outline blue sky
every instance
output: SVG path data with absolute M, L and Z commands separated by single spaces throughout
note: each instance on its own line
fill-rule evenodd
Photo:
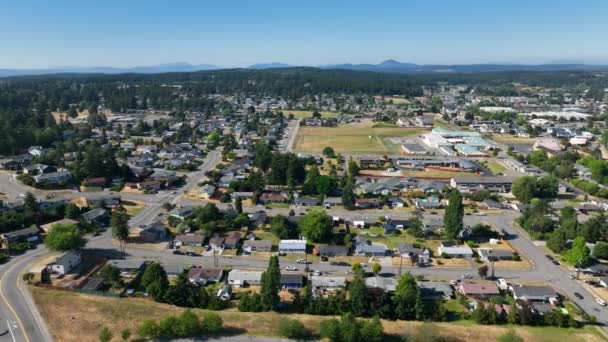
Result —
M 538 63 L 559 60 L 582 60 L 590 62 L 608 62 L 608 1 L 602 0 L 527 0 L 364 1 L 312 0 L 254 1 L 218 0 L 214 1 L 106 0 L 21 0 L 1 2 L 0 7 L 0 68 L 18 68 L 72 66 L 115 66 L 122 67 L 177 62 L 231 66 L 244 66 L 256 63 L 278 61 L 296 65 L 314 65 L 340 63 L 376 63 L 390 58 L 405 62 L 453 64 L 501 62 Z

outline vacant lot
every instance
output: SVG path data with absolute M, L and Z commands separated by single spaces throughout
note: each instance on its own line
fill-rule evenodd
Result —
M 413 128 L 381 127 L 372 127 L 371 122 L 365 122 L 360 124 L 351 124 L 341 125 L 337 127 L 300 127 L 294 148 L 296 151 L 307 152 L 321 152 L 325 146 L 333 147 L 336 152 L 361 153 L 394 153 L 399 152 L 399 146 L 394 145 L 387 142 L 387 138 L 398 137 L 404 137 L 422 134 L 426 130 Z
M 136 335 L 135 331 L 143 319 L 160 319 L 166 316 L 178 314 L 182 309 L 174 306 L 156 303 L 145 299 L 127 299 L 107 298 L 62 291 L 43 289 L 33 287 L 32 291 L 35 301 L 55 340 L 60 341 L 98 341 L 99 330 L 105 325 L 117 335 L 122 329 L 129 328 Z M 322 316 L 300 315 L 289 315 L 274 313 L 243 313 L 232 310 L 218 311 L 226 326 L 236 333 L 243 333 L 254 335 L 278 336 L 278 322 L 285 317 L 299 320 L 314 333 L 318 333 L 319 322 L 327 317 Z M 459 341 L 493 341 L 512 327 L 506 326 L 477 326 L 465 320 L 454 323 L 434 323 L 436 332 Z M 524 327 L 515 326 L 516 333 L 527 341 L 605 341 L 594 328 L 571 329 Z M 383 321 L 384 331 L 392 335 L 410 334 L 416 332 L 419 322 L 396 321 Z M 201 313 L 205 310 L 195 310 L 195 312 Z

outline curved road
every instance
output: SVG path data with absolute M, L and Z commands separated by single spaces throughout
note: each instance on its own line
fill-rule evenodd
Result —
M 44 247 L 40 246 L 39 247 L 13 259 L 0 267 L 0 332 L 9 329 L 9 333 L 0 337 L 0 341 L 27 342 L 41 342 L 53 340 L 48 330 L 44 321 L 40 315 L 28 289 L 22 280 L 22 272 L 28 269 L 35 260 L 42 256 L 47 252 Z

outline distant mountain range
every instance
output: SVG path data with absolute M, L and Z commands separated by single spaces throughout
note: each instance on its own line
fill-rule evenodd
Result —
M 486 72 L 521 71 L 564 71 L 568 70 L 577 71 L 603 71 L 608 70 L 608 63 L 600 64 L 594 64 L 576 63 L 576 61 L 555 61 L 544 64 L 531 65 L 525 64 L 494 63 L 490 64 L 470 64 L 442 65 L 405 63 L 390 59 L 377 64 L 338 64 L 315 66 L 321 69 L 337 69 L 394 73 L 463 73 Z M 209 64 L 170 63 L 150 66 L 140 66 L 128 68 L 104 67 L 62 67 L 43 69 L 0 69 L 0 77 L 5 77 L 31 75 L 39 75 L 63 73 L 91 73 L 106 74 L 139 73 L 191 72 L 195 71 L 227 69 L 225 67 Z M 258 70 L 295 67 L 295 66 L 279 62 L 253 64 L 245 68 Z

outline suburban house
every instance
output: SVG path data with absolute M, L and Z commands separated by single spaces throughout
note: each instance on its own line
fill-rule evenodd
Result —
M 414 199 L 414 205 L 419 209 L 438 209 L 442 207 L 442 203 L 441 202 L 437 197 L 433 196 L 426 198 L 420 198 Z
M 218 236 L 210 238 L 209 242 L 209 246 L 214 250 L 223 250 L 224 248 L 225 238 L 222 236 Z
M 89 211 L 83 214 L 82 215 L 82 219 L 89 224 L 104 227 L 109 225 L 110 218 L 110 214 L 108 210 L 103 208 L 97 208 Z
M 346 277 L 315 276 L 310 276 L 310 280 L 313 291 L 332 291 L 340 289 L 345 288 L 346 284 Z
M 197 234 L 183 234 L 175 237 L 174 242 L 174 247 L 189 246 L 202 246 L 203 243 L 205 238 L 203 235 Z
M 325 208 L 329 208 L 342 205 L 343 204 L 342 199 L 341 197 L 326 197 L 323 202 L 323 205 Z
M 345 246 L 338 245 L 318 244 L 313 250 L 313 254 L 323 257 L 327 257 L 346 256 L 348 255 L 348 248 Z
M 33 226 L 10 232 L 0 234 L 0 239 L 4 244 L 8 244 L 18 242 L 38 242 L 40 239 L 40 233 L 38 228 L 34 224 Z
M 142 241 L 152 243 L 167 240 L 169 236 L 167 229 L 161 222 L 155 222 L 142 227 L 141 227 L 139 232 L 139 236 Z
M 194 216 L 194 207 L 179 207 L 174 209 L 169 212 L 169 216 L 172 217 L 182 220 L 184 220 Z
M 316 198 L 312 197 L 299 197 L 294 199 L 293 203 L 297 206 L 316 206 L 320 205 L 320 201 Z
M 68 171 L 58 171 L 49 173 L 36 175 L 33 177 L 34 181 L 38 184 L 43 183 L 49 184 L 68 183 L 72 178 L 72 174 Z
M 104 196 L 92 198 L 88 198 L 84 196 L 80 199 L 86 206 L 93 207 L 106 207 L 113 208 L 119 206 L 121 203 L 121 197 L 117 195 L 107 195 L 109 196 Z
M 145 261 L 142 259 L 114 259 L 109 261 L 108 259 L 107 264 L 120 270 L 121 274 L 137 274 L 145 268 Z
M 376 224 L 377 224 L 377 220 L 373 218 L 362 217 L 352 218 L 352 225 L 356 228 L 362 229 L 364 228 L 368 228 Z
M 483 208 L 487 210 L 495 210 L 503 208 L 501 203 L 491 199 L 486 199 L 479 205 Z
M 171 264 L 163 263 L 162 266 L 165 271 L 166 275 L 170 277 L 176 277 L 181 274 L 182 274 L 184 270 L 184 266 L 180 264 Z
M 53 273 L 61 275 L 64 275 L 68 273 L 82 262 L 81 256 L 78 252 L 72 251 L 68 251 L 60 256 L 53 262 L 47 265 L 47 269 L 48 269 Z
M 210 184 L 205 184 L 207 185 L 202 186 L 199 193 L 199 197 L 203 199 L 209 199 L 214 195 L 216 191 L 216 187 Z
M 302 274 L 288 273 L 281 273 L 281 277 L 280 279 L 281 283 L 281 287 L 286 289 L 291 288 L 300 288 L 304 287 L 304 277 Z
M 508 249 L 504 249 L 482 248 L 478 248 L 477 251 L 480 259 L 486 261 L 495 260 L 493 261 L 502 260 L 511 260 L 515 259 L 517 254 L 512 251 Z
M 374 276 L 372 277 L 365 277 L 364 282 L 366 287 L 374 289 L 380 289 L 386 292 L 394 292 L 396 288 L 398 281 L 395 277 L 386 277 Z
M 259 201 L 264 204 L 277 203 L 285 203 L 288 201 L 287 197 L 279 193 L 269 192 L 265 192 L 259 197 Z
M 423 299 L 430 299 L 434 300 L 441 299 L 447 300 L 453 298 L 454 292 L 450 284 L 446 282 L 430 281 L 417 281 L 418 286 L 420 289 Z
M 377 208 L 381 206 L 382 204 L 381 200 L 377 198 L 357 198 L 355 202 L 356 207 L 360 208 L 361 209 L 366 209 Z
M 478 299 L 487 298 L 501 294 L 495 282 L 474 282 L 462 281 L 457 284 L 456 288 L 458 292 L 465 296 L 474 298 Z
M 354 239 L 355 243 L 354 255 L 359 256 L 386 256 L 388 250 L 386 245 L 380 243 L 372 242 L 360 236 L 358 236 Z
M 192 283 L 197 285 L 204 286 L 210 283 L 217 283 L 222 279 L 223 270 L 216 268 L 204 268 L 201 266 L 192 266 L 188 272 L 188 280 Z
M 384 228 L 384 232 L 385 234 L 397 232 L 398 230 L 402 230 L 409 227 L 411 225 L 411 221 L 407 220 L 403 220 L 393 219 L 387 218 L 383 228 Z
M 232 231 L 225 234 L 224 248 L 227 249 L 236 249 L 242 238 L 241 237 L 241 233 L 237 231 Z
M 512 179 L 508 177 L 500 176 L 480 176 L 478 177 L 453 177 L 450 182 L 450 186 L 457 189 L 462 192 L 474 192 L 480 190 L 488 190 L 503 193 L 507 193 L 511 191 Z
M 244 253 L 261 252 L 270 252 L 272 249 L 272 241 L 270 240 L 245 240 L 242 248 Z
M 471 248 L 467 245 L 459 245 L 452 241 L 441 241 L 440 246 L 438 249 L 438 255 L 451 257 L 458 258 L 470 258 L 473 256 L 473 252 Z
M 420 265 L 422 264 L 426 264 L 430 262 L 431 253 L 428 249 L 417 246 L 411 243 L 397 243 L 396 248 L 397 252 L 400 256 L 409 260 L 415 260 L 416 263 Z
M 278 249 L 279 253 L 304 254 L 306 253 L 306 240 L 281 240 L 279 244 Z
M 249 285 L 260 285 L 263 271 L 254 271 L 234 269 L 229 272 L 228 277 L 228 284 L 237 287 L 243 287 Z
M 548 286 L 510 286 L 509 290 L 513 295 L 514 300 L 521 300 L 529 302 L 557 303 L 559 301 L 559 297 L 556 291 L 552 287 Z

